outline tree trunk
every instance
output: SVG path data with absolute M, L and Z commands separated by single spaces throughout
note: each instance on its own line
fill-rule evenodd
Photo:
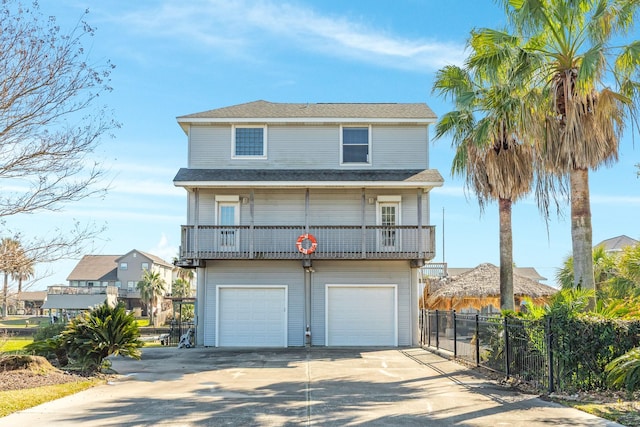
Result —
M 588 173 L 588 169 L 574 169 L 570 172 L 571 208 L 571 224 L 574 277 L 574 286 L 588 289 L 595 290 L 595 285 L 593 267 L 592 242 L 592 232 Z
M 5 272 L 4 275 L 3 297 L 2 308 L 2 316 L 3 318 L 7 316 L 8 304 L 8 273 Z
M 500 310 L 515 310 L 513 276 L 513 259 L 512 236 L 511 210 L 512 200 L 500 198 L 499 203 L 500 251 Z

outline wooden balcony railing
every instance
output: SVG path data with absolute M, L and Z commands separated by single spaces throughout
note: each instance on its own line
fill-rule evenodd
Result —
M 307 232 L 303 226 L 182 226 L 182 235 L 180 253 L 180 260 L 261 259 L 405 259 L 431 260 L 435 254 L 435 226 L 310 226 L 308 230 L 317 240 L 317 249 L 311 254 L 305 255 L 297 249 L 296 242 L 299 236 Z

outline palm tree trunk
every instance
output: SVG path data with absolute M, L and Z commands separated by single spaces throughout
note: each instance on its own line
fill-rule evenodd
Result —
M 500 198 L 499 203 L 500 253 L 500 310 L 515 310 L 513 279 L 513 259 L 512 236 L 512 227 L 511 214 L 512 200 Z
M 2 312 L 2 316 L 3 318 L 7 316 L 8 302 L 8 273 L 4 271 L 4 280 L 3 293 Z
M 592 231 L 590 205 L 589 183 L 588 178 L 588 170 L 584 169 L 575 168 L 570 173 L 572 243 L 574 270 L 574 285 L 587 289 L 595 290 L 593 267 L 592 242 Z

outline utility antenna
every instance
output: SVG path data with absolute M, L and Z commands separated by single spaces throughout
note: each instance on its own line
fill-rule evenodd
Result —
M 445 262 L 445 209 L 443 206 L 442 211 L 442 259 L 443 265 Z

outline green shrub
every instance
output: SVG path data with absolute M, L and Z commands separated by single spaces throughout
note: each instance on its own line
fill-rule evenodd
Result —
M 120 355 L 139 359 L 141 354 L 140 349 L 143 344 L 139 339 L 140 334 L 135 318 L 132 314 L 128 314 L 123 304 L 113 307 L 103 304 L 90 311 L 86 312 L 70 321 L 61 335 L 62 347 L 66 349 L 70 356 L 80 363 L 84 369 L 95 370 L 101 367 L 104 359 L 110 355 Z
M 640 347 L 636 347 L 628 352 L 612 361 L 606 366 L 607 380 L 610 386 L 615 387 L 623 387 L 630 392 L 640 389 Z

